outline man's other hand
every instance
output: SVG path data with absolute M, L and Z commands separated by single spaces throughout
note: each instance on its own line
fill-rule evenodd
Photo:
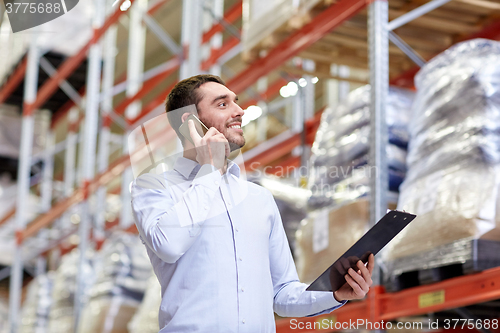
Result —
M 349 268 L 347 273 L 345 276 L 346 282 L 343 286 L 333 293 L 336 300 L 340 302 L 345 300 L 349 300 L 362 299 L 366 296 L 373 282 L 371 278 L 375 263 L 373 254 L 371 254 L 368 259 L 367 266 L 360 260 L 356 264 L 358 272 L 351 268 Z

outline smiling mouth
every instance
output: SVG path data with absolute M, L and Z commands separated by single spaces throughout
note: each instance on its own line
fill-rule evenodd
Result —
M 229 126 L 229 128 L 234 129 L 241 129 L 241 125 L 238 125 L 237 124 Z

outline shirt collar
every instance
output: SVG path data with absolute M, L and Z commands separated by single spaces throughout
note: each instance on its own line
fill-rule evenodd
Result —
M 196 162 L 190 159 L 183 157 L 179 157 L 176 161 L 173 168 L 175 170 L 187 179 L 193 172 L 197 172 L 201 166 Z M 227 171 L 232 174 L 239 178 L 240 174 L 240 169 L 238 165 L 234 162 L 232 160 L 228 160 L 228 166 Z
M 240 167 L 236 163 L 231 160 L 228 160 L 228 166 L 227 170 L 228 172 L 233 174 L 234 175 L 238 178 L 240 177 Z
M 189 177 L 195 169 L 199 169 L 201 167 L 197 162 L 187 158 L 183 157 L 179 157 L 176 161 L 174 165 L 173 169 L 180 173 L 184 178 L 188 179 Z

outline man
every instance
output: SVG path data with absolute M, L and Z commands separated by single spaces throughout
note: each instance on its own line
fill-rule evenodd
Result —
M 270 191 L 241 179 L 239 166 L 227 159 L 230 151 L 245 144 L 241 124 L 244 111 L 237 105 L 237 96 L 227 88 L 219 77 L 208 75 L 199 75 L 179 82 L 169 95 L 166 104 L 167 117 L 183 143 L 184 151 L 172 170 L 159 175 L 146 174 L 138 178 L 132 185 L 132 204 L 140 236 L 145 244 L 154 269 L 162 288 L 162 299 L 159 316 L 160 332 L 238 332 L 260 333 L 275 332 L 274 312 L 281 316 L 311 316 L 330 312 L 344 304 L 347 300 L 363 298 L 369 290 L 374 261 L 371 255 L 367 267 L 358 261 L 358 271 L 350 269 L 346 277 L 347 283 L 334 293 L 305 291 L 307 285 L 299 282 L 278 209 Z M 190 114 L 172 112 L 190 104 L 195 104 L 200 119 L 210 130 L 201 138 L 190 119 L 188 123 L 194 146 L 178 132 L 178 127 Z

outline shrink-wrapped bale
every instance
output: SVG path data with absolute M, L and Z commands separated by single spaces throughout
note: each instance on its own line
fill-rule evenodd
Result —
M 407 160 L 409 167 L 407 183 L 411 183 L 414 179 L 453 165 L 469 166 L 473 163 L 492 165 L 500 163 L 500 43 L 482 39 L 477 39 L 459 44 L 439 55 L 424 66 L 415 78 L 417 93 L 411 117 L 411 140 Z
M 417 93 L 412 113 L 407 177 L 401 187 L 398 208 L 419 215 L 391 244 L 385 256 L 389 260 L 428 250 L 464 238 L 484 238 L 500 240 L 499 234 L 498 193 L 500 157 L 500 43 L 481 39 L 477 39 L 456 45 L 427 63 L 416 76 Z
M 146 291 L 143 300 L 132 319 L 128 325 L 128 333 L 157 333 L 159 330 L 159 322 L 158 315 L 162 297 L 161 292 L 161 287 L 156 276 L 151 276 L 148 281 Z
M 326 109 L 323 114 L 312 149 L 311 166 L 309 185 L 312 195 L 309 201 L 309 207 L 314 209 L 341 203 L 347 200 L 355 199 L 367 195 L 369 191 L 369 178 L 375 176 L 376 171 L 368 166 L 370 138 L 370 115 L 369 111 L 370 99 L 370 86 L 364 86 L 351 92 L 343 102 L 333 109 Z M 386 112 L 386 119 L 388 130 L 387 158 L 388 164 L 388 172 L 389 187 L 391 191 L 397 192 L 405 176 L 406 170 L 406 150 L 408 142 L 408 129 L 409 115 L 414 93 L 396 88 L 390 88 Z
M 106 240 L 95 261 L 96 280 L 89 292 L 89 299 L 84 309 L 78 332 L 83 333 L 106 332 L 115 333 L 127 331 L 127 325 L 135 313 L 143 298 L 147 283 L 152 274 L 151 266 L 144 247 L 137 235 L 125 233 L 115 233 Z
M 19 331 L 25 333 L 38 332 L 36 333 L 48 332 L 48 325 L 50 308 L 52 304 L 52 292 L 55 272 L 52 271 L 45 274 L 41 274 L 35 277 L 34 281 L 31 281 L 27 289 L 27 293 L 26 298 L 23 304 L 22 313 L 22 319 L 20 323 Z
M 80 272 L 78 268 L 79 260 L 79 251 L 75 249 L 63 257 L 60 265 L 55 274 L 52 295 L 52 304 L 49 315 L 49 327 L 48 332 L 53 333 L 65 333 L 74 331 L 74 310 L 75 294 L 77 283 L 77 274 L 83 274 L 83 280 L 82 301 L 85 302 L 88 292 L 94 281 L 94 271 L 92 259 L 93 255 L 93 251 L 87 251 L 83 267 L 83 271 Z

